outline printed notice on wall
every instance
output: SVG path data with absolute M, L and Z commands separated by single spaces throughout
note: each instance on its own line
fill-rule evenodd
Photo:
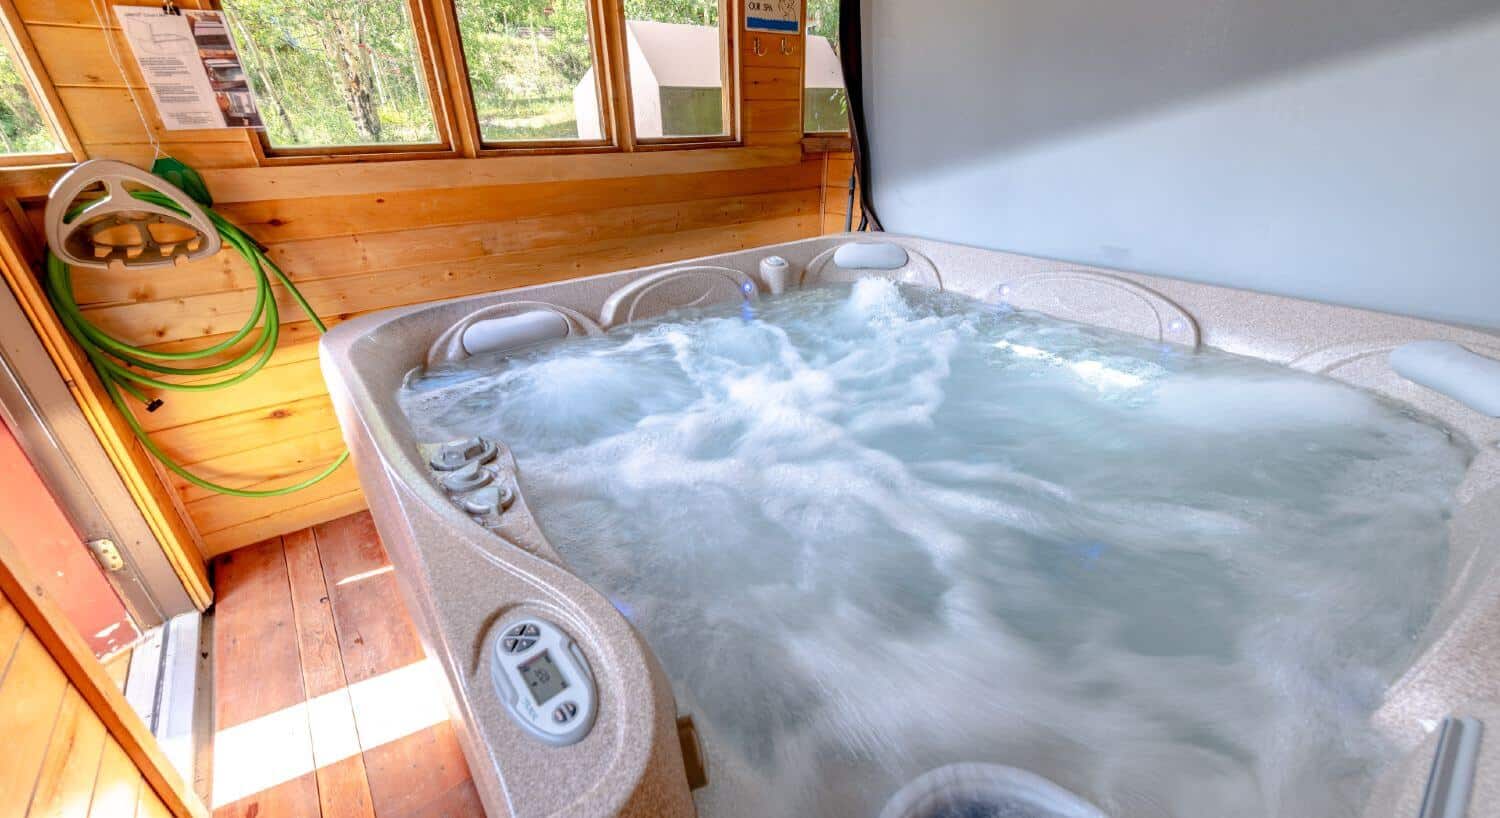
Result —
M 788 34 L 797 34 L 800 29 L 800 0 L 745 0 L 746 20 L 746 29 L 753 31 L 764 31 Z
M 159 7 L 114 7 L 165 129 L 173 130 L 264 126 L 239 56 L 230 36 L 223 12 L 183 10 L 180 14 L 167 14 Z

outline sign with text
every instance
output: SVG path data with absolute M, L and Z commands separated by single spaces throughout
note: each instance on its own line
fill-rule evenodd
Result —
M 263 124 L 243 66 L 229 34 L 227 22 L 222 12 L 187 10 L 179 14 L 165 13 L 160 7 L 114 7 L 163 125 L 168 130 L 243 127 L 260 128 Z
M 800 0 L 745 0 L 746 28 L 751 31 L 763 31 L 787 34 L 796 34 L 800 31 L 801 5 Z

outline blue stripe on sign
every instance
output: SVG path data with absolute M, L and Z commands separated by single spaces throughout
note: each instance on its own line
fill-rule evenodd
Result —
M 777 20 L 753 17 L 747 17 L 747 29 L 755 29 L 794 33 L 798 31 L 798 22 L 794 20 Z

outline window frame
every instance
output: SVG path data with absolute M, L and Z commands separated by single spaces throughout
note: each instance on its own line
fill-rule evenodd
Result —
M 484 141 L 464 53 L 456 0 L 406 0 L 438 135 L 437 142 L 423 143 L 272 147 L 265 129 L 255 129 L 249 141 L 259 166 L 275 166 L 464 158 L 646 152 L 744 147 L 740 49 L 744 35 L 740 0 L 718 0 L 724 131 L 723 135 L 637 138 L 628 62 L 624 0 L 586 0 L 590 23 L 590 36 L 604 137 L 597 140 L 538 140 Z M 206 6 L 222 11 L 222 0 L 207 0 Z M 803 32 L 805 36 L 806 2 L 802 3 Z M 9 5 L 14 0 L 0 0 L 0 4 Z
M 251 144 L 259 166 L 390 161 L 436 158 L 460 158 L 464 156 L 455 138 L 458 129 L 453 105 L 438 69 L 443 49 L 434 3 L 442 0 L 404 0 L 413 31 L 414 42 L 425 80 L 437 139 L 433 142 L 274 147 L 265 128 L 252 129 Z M 222 0 L 212 0 L 209 4 L 214 10 L 223 11 Z
M 599 139 L 485 140 L 478 116 L 458 17 L 457 0 L 436 0 L 440 8 L 440 38 L 444 45 L 444 63 L 457 118 L 461 124 L 466 156 L 538 155 L 611 152 L 621 150 L 619 135 L 616 100 L 612 92 L 614 75 L 613 66 L 607 59 L 610 51 L 606 4 L 611 0 L 585 0 L 589 29 L 589 39 L 603 137 Z
M 818 145 L 826 143 L 829 149 L 848 149 L 847 145 L 851 142 L 852 123 L 843 130 L 827 131 L 808 131 L 804 129 L 804 144 Z M 803 75 L 799 82 L 799 113 L 804 124 L 806 120 L 807 106 L 806 76 L 808 59 L 808 40 L 812 36 L 808 27 L 809 1 L 803 0 L 801 24 L 803 43 Z M 847 100 L 847 82 L 845 82 L 845 92 Z
M 693 148 L 739 146 L 743 144 L 741 131 L 739 51 L 741 21 L 739 11 L 743 0 L 719 0 L 719 26 L 720 40 L 723 135 L 640 138 L 635 134 L 634 103 L 629 75 L 628 48 L 625 31 L 624 0 L 605 0 L 615 12 L 619 31 L 616 46 L 622 68 L 620 85 L 615 91 L 624 103 L 626 117 L 623 122 L 631 136 L 631 150 L 640 151 L 689 149 Z M 801 2 L 804 14 L 806 4 Z
M 60 150 L 54 152 L 0 155 L 0 171 L 12 171 L 84 161 L 87 157 L 80 140 L 70 121 L 66 117 L 65 110 L 32 42 L 13 0 L 0 0 L 0 34 L 5 40 L 0 46 L 7 49 L 38 112 L 58 142 Z

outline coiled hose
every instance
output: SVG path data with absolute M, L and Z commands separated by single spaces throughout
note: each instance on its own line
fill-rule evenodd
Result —
M 273 275 L 322 334 L 327 328 L 298 289 L 250 236 L 212 210 L 204 208 L 225 244 L 236 249 L 254 271 L 256 279 L 255 306 L 245 324 L 229 338 L 203 349 L 178 352 L 160 352 L 128 344 L 104 332 L 86 318 L 74 297 L 70 267 L 48 250 L 46 265 L 47 295 L 67 331 L 80 344 L 97 371 L 106 390 L 139 441 L 166 468 L 196 486 L 221 494 L 251 498 L 279 497 L 304 489 L 324 480 L 348 460 L 347 449 L 320 473 L 294 484 L 267 490 L 249 490 L 220 485 L 191 473 L 159 448 L 124 401 L 127 393 L 154 411 L 162 401 L 148 399 L 140 387 L 181 392 L 211 392 L 246 381 L 266 365 L 275 349 L 280 331 L 279 309 L 270 287 Z M 131 194 L 143 201 L 184 213 L 169 197 L 154 191 L 138 190 Z M 249 362 L 249 366 L 234 374 L 208 383 L 180 383 L 152 376 L 203 377 L 231 371 Z M 254 341 L 246 349 L 221 362 L 194 366 L 190 364 L 222 354 L 258 331 Z M 69 213 L 70 220 L 85 208 L 85 204 Z

